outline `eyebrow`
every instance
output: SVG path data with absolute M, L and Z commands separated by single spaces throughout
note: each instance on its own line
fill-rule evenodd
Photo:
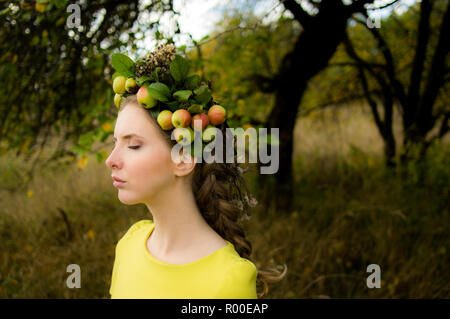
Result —
M 129 134 L 122 136 L 122 139 L 130 139 L 132 137 L 138 137 L 142 138 L 143 137 L 136 134 L 132 133 L 130 134 Z M 116 137 L 113 136 L 113 140 L 116 141 Z

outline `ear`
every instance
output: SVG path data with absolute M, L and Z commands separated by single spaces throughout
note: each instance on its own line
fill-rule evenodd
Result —
M 181 149 L 179 153 L 180 157 L 180 161 L 176 161 L 176 162 L 172 161 L 173 165 L 173 171 L 176 176 L 185 176 L 190 174 L 193 170 L 197 161 L 196 158 L 192 157 L 192 155 L 188 152 Z

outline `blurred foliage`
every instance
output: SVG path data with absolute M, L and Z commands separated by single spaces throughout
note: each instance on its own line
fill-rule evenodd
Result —
M 269 77 L 275 76 L 282 58 L 291 50 L 300 31 L 298 24 L 291 18 L 282 15 L 277 21 L 267 24 L 261 24 L 261 17 L 257 16 L 251 11 L 232 11 L 225 13 L 224 17 L 218 24 L 214 32 L 201 42 L 201 56 L 196 50 L 192 50 L 187 53 L 191 58 L 196 59 L 204 77 L 212 80 L 214 94 L 229 110 L 229 122 L 234 123 L 233 127 L 249 125 L 256 127 L 263 127 L 274 101 L 274 96 L 260 91 L 251 79 L 254 74 L 259 74 Z
M 49 1 L 0 1 L 0 101 L 0 154 L 13 150 L 29 159 L 36 154 L 37 161 L 48 141 L 49 136 L 58 135 L 60 139 L 52 158 L 68 156 L 74 160 L 90 151 L 94 141 L 104 141 L 111 134 L 110 125 L 114 110 L 111 80 L 113 70 L 110 66 L 110 55 L 115 52 L 123 52 L 125 46 L 134 53 L 137 49 L 137 39 L 142 39 L 143 33 L 157 30 L 160 16 L 165 12 L 173 12 L 172 1 L 153 1 L 145 6 L 139 6 L 139 1 L 124 2 L 109 0 L 85 1 L 74 6 L 79 6 L 81 22 L 80 26 L 71 27 L 68 22 L 73 20 L 74 9 L 68 10 L 69 0 L 51 0 Z M 150 22 L 142 16 L 150 11 L 156 14 Z M 104 152 L 98 152 L 98 159 L 103 160 Z

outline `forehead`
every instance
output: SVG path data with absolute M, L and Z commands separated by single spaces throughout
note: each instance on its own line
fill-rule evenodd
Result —
M 155 134 L 153 126 L 149 118 L 149 114 L 139 106 L 126 105 L 128 106 L 120 111 L 116 123 L 114 133 L 114 139 L 119 138 L 123 138 L 140 137 L 144 138 L 153 136 Z

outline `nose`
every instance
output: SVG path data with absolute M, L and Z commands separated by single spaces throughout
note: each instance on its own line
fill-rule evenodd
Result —
M 118 157 L 117 151 L 116 153 L 114 148 L 105 162 L 106 166 L 107 166 L 112 169 L 115 168 L 119 168 L 122 166 L 122 162 Z

